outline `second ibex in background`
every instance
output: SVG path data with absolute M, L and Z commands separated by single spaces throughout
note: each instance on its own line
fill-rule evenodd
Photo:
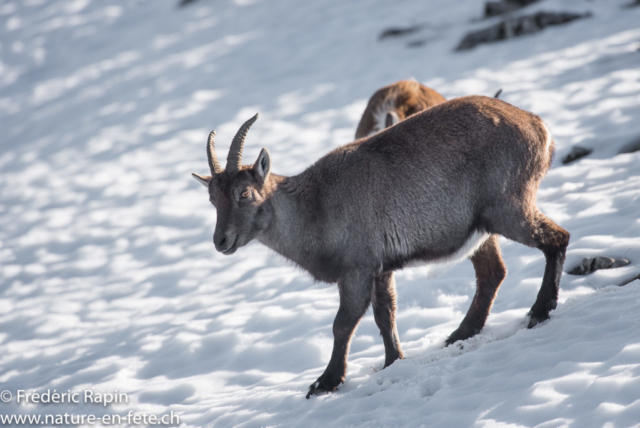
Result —
M 434 90 L 414 80 L 403 80 L 377 90 L 370 99 L 357 128 L 355 138 L 357 139 L 372 135 L 411 116 L 435 105 L 445 102 L 446 98 Z
M 363 138 L 374 134 L 407 118 L 426 109 L 446 101 L 446 98 L 436 91 L 414 80 L 402 80 L 378 90 L 372 95 L 358 125 L 355 136 L 356 139 Z M 499 98 L 502 88 L 495 93 L 494 98 Z
M 459 98 L 434 106 L 374 135 L 337 148 L 297 175 L 289 177 L 272 174 L 270 153 L 264 148 L 253 165 L 242 165 L 242 152 L 245 136 L 257 115 L 242 126 L 232 142 L 225 169 L 219 164 L 214 147 L 215 132 L 211 134 L 207 148 L 211 176 L 194 175 L 208 190 L 209 199 L 218 212 L 213 240 L 218 252 L 230 254 L 255 239 L 306 270 L 317 280 L 338 284 L 340 304 L 333 326 L 334 342 L 330 361 L 325 371 L 309 388 L 307 396 L 336 389 L 345 378 L 349 346 L 356 327 L 371 303 L 385 346 L 385 367 L 403 356 L 395 324 L 395 312 L 393 271 L 417 263 L 431 263 L 468 256 L 484 245 L 491 234 L 500 234 L 512 240 L 541 250 L 547 259 L 542 285 L 530 313 L 530 327 L 548 318 L 556 304 L 569 233 L 540 212 L 536 205 L 537 189 L 552 160 L 553 144 L 549 131 L 540 118 L 502 101 L 486 97 L 473 96 Z M 469 338 L 485 322 L 496 290 L 495 281 L 478 289 L 465 320 L 449 340 Z M 477 259 L 476 269 L 491 275 L 505 273 L 495 267 L 496 258 Z

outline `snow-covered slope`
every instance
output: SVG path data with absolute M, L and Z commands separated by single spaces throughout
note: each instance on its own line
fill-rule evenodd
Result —
M 640 281 L 614 287 L 640 274 L 640 152 L 616 155 L 624 145 L 640 137 L 640 8 L 623 8 L 627 1 L 544 0 L 522 11 L 552 10 L 591 11 L 594 16 L 527 37 L 479 47 L 464 54 L 452 51 L 465 33 L 498 20 L 480 21 L 482 1 L 388 1 L 198 0 L 180 9 L 176 0 L 130 1 L 90 0 L 58 1 L 26 0 L 0 3 L 0 389 L 122 391 L 129 395 L 130 403 L 103 407 L 92 405 L 21 406 L 0 403 L 0 414 L 89 413 L 178 412 L 186 426 L 253 426 L 628 427 L 640 424 Z M 347 381 L 337 393 L 305 400 L 303 395 L 328 362 L 338 298 L 335 286 L 318 283 L 256 243 L 226 257 L 215 252 L 211 240 L 216 217 L 203 188 L 190 177 L 190 172 L 207 172 L 205 141 L 215 126 L 219 150 L 223 154 L 238 126 L 257 110 L 262 114 L 246 140 L 245 159 L 253 159 L 264 145 L 270 149 L 275 173 L 296 174 L 328 150 L 351 140 L 368 97 L 380 86 L 413 76 L 449 97 L 504 91 L 501 98 L 545 118 L 556 138 L 559 160 L 575 143 L 595 149 L 591 156 L 564 167 L 557 159 L 538 195 L 541 209 L 573 234 L 566 262 L 567 271 L 585 256 L 601 255 L 631 259 L 631 265 L 580 277 L 564 275 L 561 286 L 561 303 L 549 322 L 527 331 L 524 319 L 540 285 L 545 260 L 540 252 L 502 240 L 508 272 L 484 332 L 470 340 L 443 350 L 443 341 L 462 319 L 474 290 L 474 272 L 468 261 L 447 270 L 412 269 L 398 273 L 398 328 L 407 358 L 382 371 L 384 348 L 370 312 L 361 323 L 352 345 Z M 404 38 L 377 39 L 383 28 L 424 23 L 422 30 Z M 412 41 L 425 41 L 419 48 L 406 47 Z

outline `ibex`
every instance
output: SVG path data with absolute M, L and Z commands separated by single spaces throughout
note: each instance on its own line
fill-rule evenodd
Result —
M 375 92 L 370 99 L 357 128 L 355 138 L 357 139 L 372 135 L 411 116 L 428 108 L 446 101 L 444 97 L 434 90 L 414 80 L 403 80 L 382 88 Z
M 374 134 L 405 119 L 410 116 L 425 110 L 435 105 L 445 102 L 446 98 L 436 91 L 414 80 L 402 80 L 378 90 L 372 95 L 358 125 L 355 136 L 356 139 L 363 138 Z M 498 99 L 503 89 L 499 89 L 493 97 Z
M 214 146 L 214 131 L 209 137 L 207 152 L 211 176 L 194 175 L 208 190 L 210 200 L 217 210 L 217 221 L 213 239 L 216 249 L 224 254 L 231 254 L 254 238 L 309 272 L 316 280 L 338 284 L 340 303 L 333 325 L 334 343 L 330 361 L 325 371 L 309 388 L 307 396 L 334 390 L 344 381 L 349 344 L 354 331 L 370 303 L 385 346 L 385 368 L 403 356 L 395 323 L 395 287 L 392 272 L 410 264 L 436 262 L 467 256 L 479 248 L 491 234 L 500 234 L 510 239 L 541 250 L 547 259 L 540 291 L 530 312 L 529 328 L 549 318 L 549 312 L 556 307 L 559 283 L 570 234 L 540 212 L 536 205 L 536 195 L 539 184 L 550 165 L 554 146 L 549 131 L 540 118 L 497 99 L 479 96 L 469 96 L 455 99 L 432 107 L 374 135 L 335 149 L 298 175 L 288 177 L 272 174 L 270 153 L 263 148 L 253 166 L 241 164 L 244 139 L 257 115 L 247 121 L 234 137 L 224 171 L 218 161 Z M 452 333 L 447 342 L 471 337 L 483 327 L 497 290 L 496 280 L 480 283 L 469 311 L 458 329 Z M 502 275 L 502 267 L 491 252 L 473 262 L 489 277 Z

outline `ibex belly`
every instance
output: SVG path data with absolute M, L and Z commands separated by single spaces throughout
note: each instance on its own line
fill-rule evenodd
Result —
M 452 253 L 441 257 L 430 259 L 425 259 L 418 256 L 407 262 L 403 267 L 413 267 L 436 264 L 443 264 L 454 263 L 474 254 L 491 235 L 483 231 L 474 231 L 468 238 L 463 245 Z

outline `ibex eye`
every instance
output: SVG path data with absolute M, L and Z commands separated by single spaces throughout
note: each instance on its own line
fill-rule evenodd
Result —
M 242 198 L 245 199 L 250 197 L 251 195 L 251 191 L 248 189 L 244 191 L 241 195 Z

